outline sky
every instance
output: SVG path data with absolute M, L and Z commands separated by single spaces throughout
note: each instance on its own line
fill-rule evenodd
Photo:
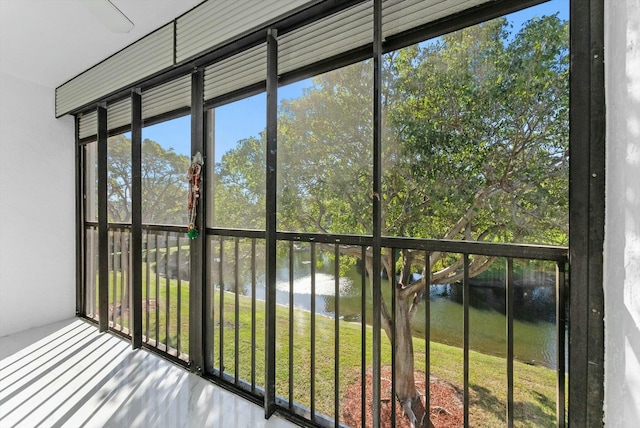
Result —
M 215 161 L 219 162 L 224 153 L 235 146 L 239 140 L 253 136 L 257 137 L 266 127 L 266 95 L 263 93 L 216 108 L 215 119 L 215 138 L 216 144 Z M 172 148 L 177 154 L 190 155 L 190 116 L 187 115 L 179 118 L 144 128 L 142 133 L 143 139 L 147 138 L 157 142 L 166 148 Z M 558 12 L 561 19 L 569 20 L 569 0 L 553 0 L 537 6 L 514 13 L 507 16 L 508 20 L 513 23 L 514 31 L 520 28 L 524 22 L 535 16 L 548 15 Z M 294 99 L 301 96 L 303 89 L 312 86 L 311 79 L 306 79 L 277 89 L 279 102 L 284 99 Z

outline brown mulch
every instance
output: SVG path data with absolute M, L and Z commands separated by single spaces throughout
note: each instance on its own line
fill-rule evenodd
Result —
M 432 425 L 436 428 L 442 428 L 459 427 L 463 425 L 463 401 L 461 391 L 447 382 L 432 375 L 430 379 L 430 418 Z M 352 427 L 361 427 L 361 383 L 359 379 L 347 388 L 341 404 L 342 411 L 341 416 L 341 422 Z M 381 367 L 381 423 L 382 427 L 391 427 L 391 372 L 390 367 Z M 425 388 L 424 373 L 415 371 L 416 387 L 420 394 L 420 403 L 414 404 L 412 408 L 416 415 L 418 421 L 415 427 L 421 427 L 420 423 L 423 419 L 425 411 Z M 369 368 L 366 375 L 366 427 L 372 427 L 372 372 Z M 403 415 L 402 406 L 396 401 L 396 428 L 410 428 L 409 419 Z M 426 418 L 424 418 L 424 427 L 429 427 Z

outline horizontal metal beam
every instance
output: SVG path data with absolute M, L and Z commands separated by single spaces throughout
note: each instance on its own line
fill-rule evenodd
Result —
M 438 251 L 454 253 L 523 259 L 544 260 L 563 262 L 568 262 L 568 247 L 541 245 L 473 241 L 430 239 L 386 236 L 381 238 L 382 247 L 430 251 Z M 368 236 L 292 232 L 277 232 L 275 238 L 279 241 L 310 242 L 333 244 L 369 246 L 373 244 L 373 237 Z M 208 235 L 265 239 L 265 232 L 261 230 L 239 229 L 207 228 L 205 232 Z M 143 230 L 156 231 L 184 232 L 184 226 L 166 225 L 142 225 Z M 109 223 L 109 229 L 129 229 L 132 225 L 125 223 Z M 97 226 L 97 222 L 86 222 L 86 226 Z
M 401 238 L 383 237 L 382 240 L 383 247 L 398 248 L 432 251 L 439 251 L 475 255 L 484 255 L 488 256 L 527 259 L 558 261 L 566 261 L 568 258 L 568 249 L 564 247 L 548 246 L 541 246 L 524 244 L 499 243 L 475 241 L 445 240 L 410 238 Z
M 426 23 L 408 30 L 392 35 L 386 37 L 383 43 L 383 48 L 384 52 L 389 52 L 395 50 L 436 37 L 474 25 L 545 2 L 550 0 L 493 0 L 434 21 Z
M 372 245 L 373 237 L 369 236 L 346 235 L 310 233 L 284 232 L 278 232 L 276 236 L 277 240 L 284 241 L 311 242 L 350 245 L 356 245 L 367 246 Z
M 205 232 L 207 235 L 214 236 L 242 237 L 246 238 L 265 239 L 265 231 L 261 230 L 239 229 L 233 229 L 211 228 L 207 228 Z

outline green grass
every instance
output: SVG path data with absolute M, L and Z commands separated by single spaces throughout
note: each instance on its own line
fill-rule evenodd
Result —
M 214 290 L 213 297 L 214 316 L 211 322 L 214 328 L 209 339 L 214 366 L 232 375 L 236 373 L 235 354 L 236 323 L 238 327 L 238 378 L 250 382 L 252 359 L 255 366 L 256 385 L 264 386 L 264 337 L 265 315 L 264 302 L 256 301 L 255 325 L 252 324 L 251 299 L 242 295 L 238 299 L 238 320 L 235 316 L 235 293 Z M 293 401 L 307 407 L 311 407 L 311 313 L 294 309 L 292 344 L 289 340 L 289 307 L 278 306 L 276 310 L 276 393 L 285 398 L 289 398 L 289 348 L 293 347 Z M 506 359 L 470 351 L 470 425 L 491 427 L 504 425 L 506 409 Z M 514 362 L 514 396 L 516 425 L 526 427 L 555 426 L 555 370 Z M 178 293 L 178 280 L 155 276 L 153 269 L 149 269 L 149 299 L 156 299 L 156 286 L 159 298 L 156 308 L 149 310 L 149 339 L 156 340 L 156 311 L 159 316 L 159 342 L 166 345 L 167 297 L 169 301 L 169 348 L 177 348 L 178 305 L 180 308 L 180 350 L 187 354 L 189 347 L 188 325 L 189 303 L 189 283 L 183 280 Z M 315 352 L 315 411 L 334 418 L 334 355 L 335 320 L 318 315 L 315 320 L 316 347 Z M 341 321 L 339 325 L 339 390 L 341 399 L 348 386 L 359 380 L 361 361 L 361 324 Z M 438 343 L 430 342 L 431 373 L 462 389 L 463 357 L 462 349 Z M 417 370 L 425 371 L 425 340 L 414 337 L 414 346 Z M 391 349 L 384 333 L 381 350 L 383 365 L 391 365 Z M 109 289 L 111 303 L 113 281 L 116 281 L 116 300 L 120 300 L 121 276 L 111 276 Z M 367 367 L 371 365 L 372 328 L 367 327 Z M 143 264 L 143 299 L 146 300 L 147 266 Z M 255 347 L 252 353 L 251 332 L 255 327 Z M 222 364 L 220 358 L 220 337 L 224 342 Z M 143 315 L 143 332 L 147 332 L 146 311 Z M 221 329 L 220 304 L 223 297 L 223 320 Z M 124 316 L 123 324 L 127 327 L 128 321 Z

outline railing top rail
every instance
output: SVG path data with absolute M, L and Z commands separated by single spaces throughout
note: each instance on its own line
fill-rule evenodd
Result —
M 525 259 L 548 260 L 562 262 L 568 261 L 568 248 L 557 246 L 473 241 L 394 237 L 384 236 L 381 241 L 382 247 L 446 252 L 476 255 Z M 326 243 L 331 244 L 369 246 L 373 244 L 373 238 L 369 236 L 284 232 L 277 232 L 277 240 Z
M 373 241 L 373 236 L 351 235 L 328 234 L 320 233 L 283 232 L 277 232 L 276 236 L 277 240 L 293 241 L 300 242 L 312 242 L 333 244 L 367 246 L 372 245 Z
M 143 224 L 142 227 L 143 230 L 157 231 L 168 232 L 173 232 L 178 233 L 183 232 L 186 236 L 187 230 L 186 226 L 180 225 L 149 224 Z M 131 229 L 131 223 L 113 222 L 108 222 L 108 230 L 121 229 Z M 85 226 L 97 228 L 99 223 L 91 221 L 86 221 Z
M 442 252 L 524 259 L 545 260 L 561 262 L 568 262 L 568 248 L 559 246 L 474 241 L 397 237 L 383 236 L 381 243 L 383 247 Z M 363 246 L 371 246 L 373 242 L 373 236 L 293 232 L 277 232 L 277 240 L 284 241 Z M 262 230 L 240 229 L 206 228 L 206 234 L 223 236 L 264 239 L 266 233 Z M 174 225 L 145 224 L 142 229 L 173 232 L 186 232 L 185 227 Z M 123 223 L 109 223 L 109 229 L 130 228 L 131 224 Z M 85 222 L 89 226 L 98 226 L 93 222 Z
M 156 231 L 163 231 L 168 232 L 183 233 L 187 236 L 187 227 L 182 225 L 171 225 L 149 224 L 143 224 L 142 227 L 143 230 Z
M 237 229 L 215 228 L 206 228 L 206 235 L 214 235 L 236 237 L 248 238 L 265 239 L 265 230 L 247 229 Z
M 448 252 L 475 255 L 524 259 L 548 260 L 560 262 L 564 262 L 568 261 L 568 248 L 557 246 L 491 242 L 475 241 L 430 239 L 396 237 L 382 237 L 382 247 L 413 249 L 418 250 Z

